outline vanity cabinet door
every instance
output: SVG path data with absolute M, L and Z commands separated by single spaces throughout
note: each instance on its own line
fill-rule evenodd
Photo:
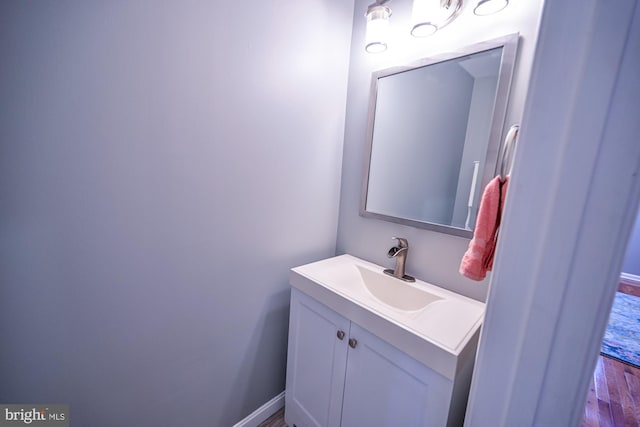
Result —
M 352 324 L 350 338 L 357 341 L 350 347 L 347 364 L 341 427 L 349 427 L 442 426 L 446 425 L 450 402 L 452 384 L 449 380 L 355 324 Z
M 285 403 L 285 420 L 289 426 L 306 427 L 316 426 L 331 427 L 339 426 L 342 407 L 342 400 L 348 347 L 350 321 L 295 289 L 292 289 L 291 300 Z

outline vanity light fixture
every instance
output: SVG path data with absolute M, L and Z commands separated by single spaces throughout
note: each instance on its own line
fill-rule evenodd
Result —
M 510 0 L 480 0 L 474 9 L 474 14 L 480 16 L 485 16 L 493 14 L 498 12 L 505 8 L 508 4 Z
M 366 14 L 367 23 L 366 26 L 366 34 L 365 38 L 366 42 L 365 49 L 368 53 L 379 53 L 385 51 L 387 48 L 387 39 L 389 27 L 389 19 L 391 15 L 391 9 L 383 5 L 391 0 L 376 0 L 376 2 L 368 6 Z
M 462 12 L 464 0 L 413 0 L 411 27 L 411 34 L 415 37 L 428 37 L 457 18 Z M 387 48 L 387 38 L 389 30 L 389 21 L 391 14 L 391 9 L 384 5 L 391 0 L 375 0 L 375 2 L 369 5 L 365 14 L 367 22 L 366 27 L 366 41 L 365 50 L 369 53 L 377 53 L 384 52 Z M 484 16 L 496 13 L 508 6 L 510 0 L 478 0 L 473 12 L 476 16 Z
M 456 18 L 460 14 L 463 4 L 463 0 L 413 0 L 412 17 L 412 25 L 411 34 L 415 37 L 425 37 L 433 34 L 439 29 L 445 26 Z

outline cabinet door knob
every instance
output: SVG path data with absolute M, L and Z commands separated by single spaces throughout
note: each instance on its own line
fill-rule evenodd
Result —
M 345 336 L 345 332 L 341 330 L 338 330 L 337 333 L 337 337 L 339 340 L 343 340 Z
M 348 342 L 350 347 L 355 349 L 357 345 L 357 340 L 353 338 L 350 338 Z

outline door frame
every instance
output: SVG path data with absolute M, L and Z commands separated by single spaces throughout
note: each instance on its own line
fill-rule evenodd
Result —
M 589 380 L 594 368 L 618 281 L 628 239 L 637 213 L 640 196 L 638 177 L 640 162 L 640 10 L 637 0 L 565 0 L 545 3 L 530 82 L 496 256 L 465 425 L 470 426 L 577 426 L 582 417 Z

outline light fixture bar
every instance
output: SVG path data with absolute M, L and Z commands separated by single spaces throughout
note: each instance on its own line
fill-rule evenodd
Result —
M 413 0 L 411 34 L 415 37 L 427 37 L 449 24 L 461 14 L 463 7 L 464 0 Z M 369 53 L 379 53 L 387 50 L 387 42 L 391 9 L 384 5 L 391 0 L 375 0 L 375 2 L 369 5 L 365 14 L 366 18 L 365 50 Z M 476 15 L 482 16 L 494 14 L 508 6 L 510 0 L 473 0 L 476 5 L 473 11 Z
M 414 0 L 412 12 L 412 25 L 411 34 L 415 37 L 425 37 L 431 35 L 451 22 L 462 12 L 463 0 Z

